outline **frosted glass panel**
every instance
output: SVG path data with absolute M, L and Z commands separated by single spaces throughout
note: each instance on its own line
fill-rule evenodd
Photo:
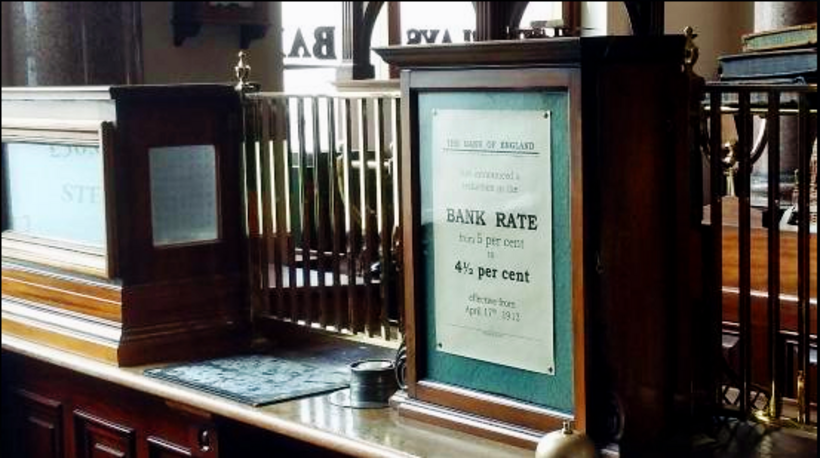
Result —
M 103 172 L 103 161 L 98 147 L 26 143 L 6 143 L 3 149 L 4 193 L 7 216 L 7 225 L 4 229 L 27 235 L 100 247 L 105 247 L 105 226 Z
M 149 152 L 153 234 L 154 246 L 217 240 L 218 236 L 216 176 L 216 153 L 213 145 L 189 145 L 183 146 L 150 148 Z

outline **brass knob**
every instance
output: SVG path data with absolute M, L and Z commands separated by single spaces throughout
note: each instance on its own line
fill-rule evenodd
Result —
M 592 441 L 584 434 L 573 430 L 570 421 L 564 421 L 562 429 L 548 433 L 539 442 L 535 454 L 536 458 L 595 458 L 597 454 L 595 447 Z
M 199 431 L 198 438 L 198 446 L 202 452 L 208 452 L 211 448 L 211 434 L 209 429 L 204 428 Z

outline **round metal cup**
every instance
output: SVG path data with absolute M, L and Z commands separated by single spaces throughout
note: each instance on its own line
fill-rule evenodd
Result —
M 350 364 L 351 376 L 350 389 L 338 391 L 330 395 L 330 402 L 340 406 L 356 408 L 380 408 L 387 407 L 389 399 L 397 390 L 398 386 L 395 377 L 395 367 L 393 362 L 388 360 L 364 360 Z

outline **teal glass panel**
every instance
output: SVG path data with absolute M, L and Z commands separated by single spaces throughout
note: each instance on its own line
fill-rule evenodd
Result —
M 422 296 L 425 322 L 419 327 L 426 357 L 426 367 L 421 368 L 420 379 L 439 382 L 503 396 L 570 414 L 574 412 L 572 321 L 570 194 L 570 157 L 569 98 L 567 90 L 507 91 L 470 91 L 453 92 L 423 92 L 418 94 L 419 147 L 420 161 L 422 279 L 423 289 Z M 434 241 L 433 195 L 438 191 L 433 188 L 433 124 L 434 110 L 542 110 L 552 114 L 550 143 L 551 155 L 550 163 L 552 195 L 552 240 L 543 243 L 552 243 L 554 350 L 555 374 L 544 374 L 446 353 L 437 349 L 435 317 L 436 299 L 434 292 L 437 277 L 434 267 L 435 249 L 450 250 L 458 247 L 436 247 Z M 539 348 L 532 348 L 532 352 L 538 352 Z
M 103 179 L 103 159 L 98 147 L 51 144 L 19 143 L 5 143 L 3 147 L 4 189 L 7 221 L 4 229 L 27 235 L 60 241 L 65 241 L 104 248 L 106 243 L 105 202 Z
M 216 153 L 213 145 L 187 145 L 182 146 L 150 148 L 149 153 L 153 240 L 155 246 L 211 241 L 218 239 L 218 218 L 216 175 Z

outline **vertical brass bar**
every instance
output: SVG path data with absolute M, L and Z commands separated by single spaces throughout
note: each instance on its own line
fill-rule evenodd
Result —
M 803 384 L 806 389 L 802 390 L 802 399 L 798 399 L 798 405 L 801 410 L 798 414 L 798 422 L 803 423 L 810 422 L 811 411 L 808 396 L 811 384 L 810 377 L 810 312 L 810 248 L 809 215 L 810 179 L 811 131 L 809 121 L 810 116 L 807 95 L 800 92 L 798 106 L 798 204 L 798 349 L 798 370 L 803 372 Z
M 257 166 L 255 158 L 255 152 L 258 136 L 254 119 L 257 101 L 253 99 L 243 98 L 243 131 L 244 131 L 242 163 L 245 188 L 243 194 L 245 213 L 245 227 L 248 253 L 247 260 L 248 277 L 247 281 L 248 297 L 252 311 L 258 302 L 259 290 L 258 274 L 259 270 L 258 249 L 258 199 L 256 174 Z
M 294 213 L 294 208 L 298 209 L 299 199 L 298 189 L 294 196 L 292 192 L 292 187 L 291 182 L 293 170 L 293 157 L 294 151 L 293 142 L 294 138 L 293 133 L 294 124 L 291 100 L 290 96 L 286 100 L 287 127 L 288 133 L 287 153 L 285 156 L 285 181 L 287 228 L 287 255 L 288 273 L 286 277 L 288 280 L 288 300 L 290 307 L 290 311 L 289 318 L 294 322 L 298 320 L 299 314 L 299 305 L 296 294 L 297 288 L 296 245 L 294 222 L 296 217 Z M 298 114 L 297 116 L 297 126 L 298 124 Z
M 270 263 L 270 250 L 273 228 L 272 219 L 271 172 L 271 140 L 273 133 L 271 127 L 271 113 L 266 102 L 261 99 L 258 104 L 259 108 L 260 141 L 258 145 L 259 151 L 259 174 L 261 190 L 260 195 L 261 240 L 260 251 L 260 287 L 261 291 L 259 308 L 264 314 L 268 315 L 272 313 L 270 302 L 270 275 L 269 271 Z
M 768 92 L 768 109 L 766 121 L 768 152 L 768 246 L 768 350 L 769 354 L 768 363 L 768 373 L 771 392 L 770 394 L 768 414 L 770 418 L 775 419 L 780 417 L 782 398 L 781 386 L 782 381 L 777 379 L 781 372 L 779 358 L 781 349 L 779 345 L 780 323 L 780 241 L 779 225 L 780 193 L 779 173 L 780 165 L 780 91 L 772 90 Z
M 391 236 L 391 251 L 395 248 L 397 243 L 401 243 L 397 239 L 401 237 L 401 209 L 400 205 L 401 199 L 399 182 L 401 170 L 402 145 L 401 106 L 401 99 L 397 97 L 392 100 L 392 117 L 394 148 L 393 150 L 392 187 L 393 208 L 394 208 L 392 233 Z M 398 315 L 399 324 L 398 329 L 400 334 L 403 332 L 403 322 L 404 316 L 402 305 L 404 294 L 403 294 L 401 278 L 401 260 L 402 254 L 400 249 L 395 249 L 396 276 L 394 281 L 395 289 L 395 296 L 397 301 L 396 308 Z M 402 335 L 397 335 L 397 339 L 401 339 Z
M 390 330 L 388 318 L 388 306 L 391 299 L 392 269 L 392 255 L 390 247 L 392 224 L 392 212 L 387 211 L 390 199 L 388 183 L 385 177 L 386 153 L 389 148 L 387 136 L 390 125 L 389 120 L 386 121 L 384 113 L 385 108 L 384 98 L 380 97 L 374 100 L 374 106 L 376 113 L 376 119 L 375 126 L 377 130 L 376 160 L 376 176 L 378 231 L 381 255 L 379 259 L 381 264 L 379 284 L 380 288 L 380 306 L 378 312 L 378 324 L 381 329 L 382 337 L 389 340 L 390 336 Z
M 313 321 L 313 306 L 309 292 L 311 285 L 311 258 L 312 200 L 312 195 L 310 187 L 310 179 L 308 175 L 307 151 L 305 130 L 306 119 L 304 97 L 299 97 L 298 102 L 298 126 L 299 148 L 299 201 L 301 205 L 301 226 L 300 230 L 301 240 L 301 259 L 300 264 L 302 276 L 302 282 L 299 286 L 298 292 L 301 299 L 300 319 L 304 319 L 308 325 Z
M 269 259 L 268 270 L 269 291 L 268 296 L 270 303 L 271 315 L 277 317 L 281 315 L 282 300 L 281 296 L 282 292 L 277 285 L 280 281 L 279 270 L 279 260 L 277 256 L 279 251 L 279 236 L 277 220 L 278 206 L 276 191 L 276 170 L 280 147 L 278 143 L 281 136 L 279 111 L 276 106 L 276 100 L 272 98 L 265 98 L 265 109 L 268 113 L 268 118 L 270 137 L 268 141 L 270 145 L 270 162 L 269 166 L 270 180 L 270 207 L 271 229 L 270 238 L 267 242 Z
M 285 118 L 286 105 L 281 99 L 271 99 L 268 104 L 272 114 L 273 127 L 272 148 L 273 157 L 272 164 L 273 185 L 274 221 L 273 267 L 274 277 L 275 312 L 277 317 L 284 318 L 287 314 L 285 307 L 284 275 L 286 267 L 284 257 L 286 250 L 287 233 L 285 220 L 286 216 L 284 198 L 285 194 L 283 189 L 285 160 L 284 156 L 286 152 L 285 144 L 288 140 L 287 132 L 282 128 Z
M 751 279 L 751 243 L 750 178 L 751 171 L 750 156 L 752 131 L 750 107 L 750 93 L 745 90 L 739 90 L 739 112 L 736 119 L 739 124 L 737 128 L 738 134 L 739 168 L 738 172 L 739 234 L 739 298 L 740 344 L 741 410 L 743 415 L 748 415 L 752 409 L 749 404 L 751 385 Z
M 264 312 L 264 299 L 267 294 L 265 277 L 265 264 L 266 258 L 264 257 L 265 245 L 263 221 L 263 203 L 264 183 L 262 179 L 263 172 L 261 158 L 262 150 L 265 139 L 263 116 L 263 107 L 261 101 L 255 100 L 252 120 L 255 137 L 253 148 L 253 161 L 255 165 L 256 217 L 255 249 L 254 253 L 255 265 L 253 274 L 255 286 L 255 297 L 251 304 L 252 310 L 252 316 L 261 316 Z
M 365 318 L 364 322 L 366 334 L 371 337 L 374 335 L 374 306 L 372 298 L 372 280 L 371 267 L 373 260 L 373 251 L 374 247 L 372 233 L 374 227 L 372 215 L 374 210 L 371 202 L 373 194 L 370 189 L 368 176 L 369 132 L 368 99 L 364 98 L 359 98 L 359 140 L 360 144 L 359 161 L 359 196 L 362 230 L 364 241 L 362 274 L 364 282 L 363 290 L 365 306 Z
M 335 113 L 338 106 L 338 99 L 329 98 L 328 119 L 328 129 L 329 167 L 328 178 L 330 202 L 332 217 L 332 272 L 333 322 L 338 331 L 347 327 L 347 315 L 344 311 L 345 299 L 344 290 L 341 284 L 341 259 L 344 249 L 344 233 L 345 235 L 343 208 L 341 199 L 340 178 L 340 169 L 336 157 L 336 117 Z
M 347 256 L 348 308 L 347 313 L 349 318 L 350 330 L 355 333 L 361 331 L 361 323 L 357 300 L 357 290 L 358 284 L 356 263 L 358 252 L 358 224 L 354 208 L 352 184 L 352 147 L 353 138 L 352 125 L 353 121 L 352 114 L 351 99 L 344 99 L 344 105 L 345 121 L 344 125 L 345 131 L 345 146 L 343 151 L 344 173 L 344 199 L 346 207 L 346 228 L 348 240 L 347 245 Z
M 812 331 L 811 322 L 815 323 L 814 329 L 815 339 L 818 331 L 816 323 L 817 319 L 818 307 L 820 307 L 820 264 L 820 225 L 820 214 L 818 214 L 815 223 L 815 261 L 813 266 L 815 273 L 815 283 L 814 312 L 815 316 L 814 320 L 811 319 L 812 307 L 808 306 L 807 327 L 810 335 Z M 816 207 L 815 212 L 820 212 L 820 158 L 816 157 L 814 173 L 815 193 L 815 203 Z M 810 125 L 817 126 L 817 115 L 815 111 L 809 121 Z M 812 94 L 815 107 L 817 103 L 816 88 Z M 808 422 L 812 422 L 810 409 L 807 416 Z M 814 418 L 814 424 L 820 423 L 820 419 Z M 814 381 L 816 387 L 819 381 Z M 820 388 L 815 392 L 820 394 Z M 816 398 L 815 403 L 820 404 Z M 818 143 L 815 137 L 815 145 Z
M 327 155 L 323 154 L 319 112 L 320 108 L 319 97 L 315 95 L 312 99 L 313 136 L 314 150 L 313 186 L 315 207 L 316 253 L 317 288 L 316 292 L 318 297 L 319 311 L 318 321 L 323 328 L 328 325 L 328 313 L 325 274 L 326 234 L 328 223 L 327 201 L 323 196 L 324 184 L 323 174 L 327 169 L 322 167 L 326 160 Z
M 710 124 L 709 128 L 710 136 L 710 208 L 711 254 L 712 264 L 709 269 L 713 277 L 710 286 L 713 315 L 711 321 L 717 328 L 714 332 L 715 341 L 712 345 L 715 358 L 713 365 L 715 371 L 721 371 L 723 367 L 722 342 L 722 233 L 723 226 L 722 211 L 723 182 L 724 183 L 722 160 L 722 127 L 720 107 L 722 102 L 721 98 L 722 93 L 714 87 L 710 94 Z M 722 402 L 721 387 L 718 385 L 718 390 L 714 393 L 719 406 Z

